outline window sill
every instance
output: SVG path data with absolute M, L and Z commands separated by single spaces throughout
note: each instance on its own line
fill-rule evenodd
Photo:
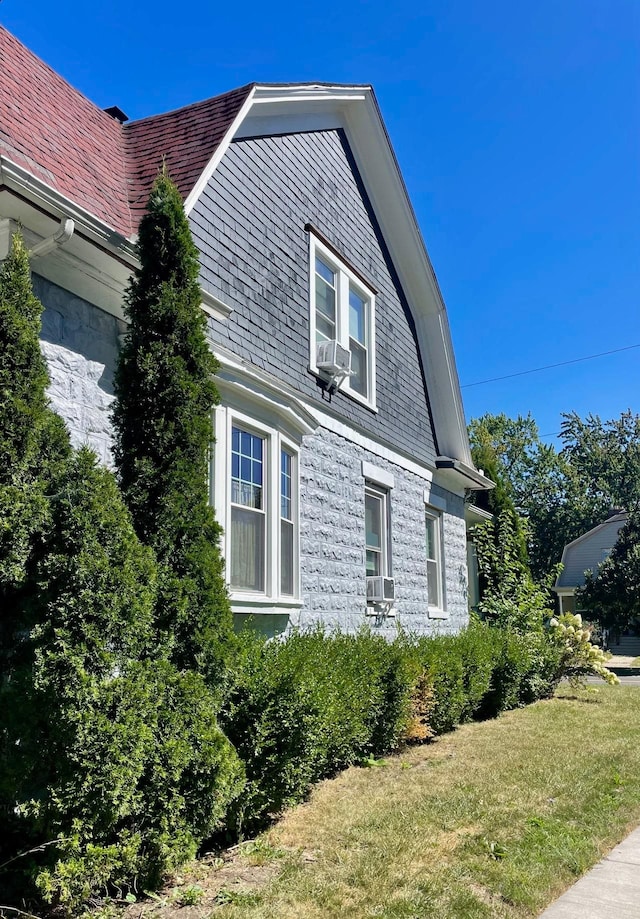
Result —
M 334 394 L 339 393 L 356 402 L 366 408 L 373 413 L 377 414 L 379 410 L 375 401 L 370 401 L 353 390 L 343 388 L 341 384 L 336 390 Z M 308 366 L 309 373 L 316 377 L 316 379 L 328 385 L 328 379 L 313 366 Z
M 303 604 L 301 600 L 295 598 L 267 597 L 263 595 L 255 595 L 244 593 L 232 593 L 230 597 L 231 607 L 234 614 L 242 613 L 255 615 L 266 614 L 270 614 L 292 610 L 301 609 Z
M 428 617 L 431 619 L 438 619 L 443 620 L 449 618 L 449 615 L 447 611 L 434 607 L 428 607 Z

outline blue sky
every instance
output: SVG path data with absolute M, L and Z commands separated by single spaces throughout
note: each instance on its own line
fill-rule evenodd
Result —
M 174 108 L 251 81 L 304 80 L 373 83 L 448 307 L 461 384 L 468 383 L 640 343 L 640 4 L 635 0 L 545 0 L 535 4 L 477 0 L 413 3 L 350 2 L 220 4 L 191 0 L 174 3 L 114 0 L 103 4 L 2 0 L 0 22 L 100 106 L 118 104 L 132 119 Z M 495 383 L 462 389 L 468 418 L 490 412 L 533 413 L 543 435 L 558 432 L 562 410 L 613 418 L 628 408 L 640 412 L 639 348 L 591 361 Z

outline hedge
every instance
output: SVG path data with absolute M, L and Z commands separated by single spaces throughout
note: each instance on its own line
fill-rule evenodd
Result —
M 475 622 L 459 634 L 433 637 L 399 636 L 392 644 L 366 630 L 356 635 L 328 634 L 320 630 L 292 634 L 288 639 L 267 641 L 246 632 L 242 638 L 234 688 L 219 718 L 222 728 L 235 746 L 247 773 L 247 783 L 227 822 L 236 834 L 256 831 L 285 808 L 304 799 L 312 784 L 345 767 L 395 750 L 404 743 L 427 739 L 450 730 L 463 721 L 488 717 L 551 694 L 560 677 L 557 645 L 543 633 L 520 634 Z

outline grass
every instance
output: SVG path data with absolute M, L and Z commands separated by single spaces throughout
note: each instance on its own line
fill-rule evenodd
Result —
M 316 788 L 310 802 L 289 812 L 259 844 L 287 854 L 280 860 L 281 868 L 259 891 L 216 908 L 213 913 L 221 919 L 369 919 L 428 919 L 518 919 L 535 916 L 640 821 L 640 687 L 601 687 L 587 691 L 562 691 L 556 699 L 503 715 L 496 721 L 467 725 L 425 747 L 415 748 L 399 757 L 390 757 L 381 768 L 353 768 Z

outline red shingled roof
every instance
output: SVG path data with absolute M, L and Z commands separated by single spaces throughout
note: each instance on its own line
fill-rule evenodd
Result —
M 238 113 L 252 87 L 248 86 L 175 111 L 123 125 L 89 101 L 0 25 L 0 153 L 52 187 L 123 235 L 130 236 L 135 233 L 154 179 L 164 160 L 183 197 L 187 197 Z
M 145 208 L 151 186 L 164 160 L 169 174 L 185 200 L 193 188 L 240 109 L 251 89 L 250 85 L 175 111 L 123 125 L 129 166 L 130 191 L 129 195 L 132 218 L 136 227 Z

